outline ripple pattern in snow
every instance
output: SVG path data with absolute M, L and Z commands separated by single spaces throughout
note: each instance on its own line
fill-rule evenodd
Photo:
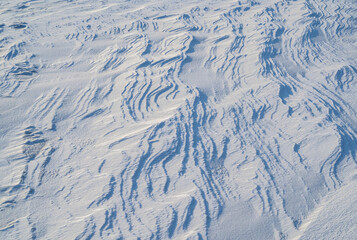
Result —
M 324 1 L 320 0 L 164 1 L 85 0 L 81 1 L 17 1 L 3 0 L 0 6 L 0 239 L 284 239 L 313 239 L 334 237 L 339 229 L 345 229 L 343 239 L 352 239 L 356 234 L 356 204 L 351 198 L 356 195 L 357 165 L 356 153 L 357 147 L 357 4 L 354 0 Z M 336 223 L 330 231 L 322 232 L 332 223 Z

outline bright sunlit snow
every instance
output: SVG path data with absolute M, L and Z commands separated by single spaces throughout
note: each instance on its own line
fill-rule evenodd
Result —
M 357 4 L 355 0 L 244 0 L 240 1 L 112 0 L 0 0 L 0 239 L 233 239 L 302 239 L 357 239 Z

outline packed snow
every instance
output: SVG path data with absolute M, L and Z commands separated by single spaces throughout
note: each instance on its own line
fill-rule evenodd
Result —
M 0 0 L 0 239 L 266 239 L 357 239 L 357 4 L 355 0 L 243 0 L 239 1 L 115 0 Z

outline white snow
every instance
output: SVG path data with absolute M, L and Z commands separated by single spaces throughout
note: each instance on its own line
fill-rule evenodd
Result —
M 168 1 L 78 0 L 1 0 L 0 5 L 0 239 L 294 239 L 354 239 L 356 235 L 357 112 L 357 54 L 356 3 L 352 0 L 328 1 L 316 0 Z

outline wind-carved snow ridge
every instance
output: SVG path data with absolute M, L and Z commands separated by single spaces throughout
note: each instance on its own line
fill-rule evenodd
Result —
M 353 239 L 356 234 L 356 205 L 352 198 L 356 195 L 357 103 L 356 25 L 357 17 L 356 3 L 351 0 L 332 1 L 312 0 L 172 1 L 84 1 L 1 1 L 0 6 L 0 189 L 0 239 L 303 239 L 330 238 Z

